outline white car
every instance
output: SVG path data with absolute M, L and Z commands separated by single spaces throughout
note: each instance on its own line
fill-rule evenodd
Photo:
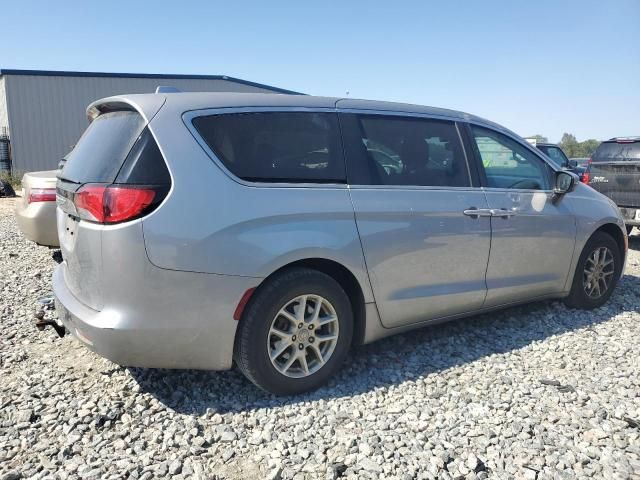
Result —
M 23 194 L 22 198 L 17 200 L 15 212 L 17 224 L 26 238 L 41 245 L 59 247 L 59 242 L 56 223 L 56 177 L 58 170 L 45 171 L 25 173 L 22 179 Z

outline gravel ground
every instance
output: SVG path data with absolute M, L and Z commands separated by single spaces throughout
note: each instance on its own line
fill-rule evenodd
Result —
M 13 200 L 1 199 L 0 210 L 0 478 L 113 478 L 314 479 L 318 478 L 565 479 L 577 478 L 640 479 L 640 258 L 640 236 L 633 236 L 625 276 L 606 307 L 590 312 L 568 310 L 560 302 L 541 303 L 403 334 L 353 351 L 340 375 L 328 386 L 312 394 L 293 398 L 275 398 L 258 391 L 237 372 L 170 371 L 122 368 L 87 351 L 69 336 L 59 340 L 51 329 L 39 333 L 33 325 L 36 299 L 50 291 L 51 251 L 28 242 L 18 233 L 12 214 Z

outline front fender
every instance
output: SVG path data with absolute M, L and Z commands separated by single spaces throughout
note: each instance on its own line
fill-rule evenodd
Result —
M 568 193 L 562 201 L 567 202 L 576 219 L 576 240 L 570 273 L 565 286 L 566 292 L 570 290 L 579 258 L 587 242 L 594 233 L 606 225 L 615 225 L 626 239 L 626 233 L 624 221 L 616 205 L 608 198 L 583 184 L 579 184 L 574 192 Z M 626 250 L 623 254 L 624 258 L 623 271 L 626 263 Z

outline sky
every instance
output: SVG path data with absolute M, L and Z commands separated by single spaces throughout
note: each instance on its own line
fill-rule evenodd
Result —
M 565 131 L 574 134 L 579 141 L 640 134 L 640 0 L 480 1 L 444 0 L 368 2 L 362 1 L 170 1 L 0 1 L 0 68 L 149 73 L 222 74 L 315 95 L 398 101 L 463 110 L 495 121 L 524 136 L 540 134 L 557 143 Z

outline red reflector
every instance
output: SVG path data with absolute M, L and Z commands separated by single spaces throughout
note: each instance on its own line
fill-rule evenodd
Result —
M 79 215 L 82 219 L 103 223 L 116 223 L 135 218 L 151 205 L 156 194 L 153 189 L 145 188 L 135 188 L 99 185 L 85 185 L 76 192 L 74 202 Z
M 56 188 L 34 188 L 29 191 L 28 203 L 56 201 Z
M 255 290 L 255 287 L 249 289 L 244 293 L 239 302 L 236 308 L 233 316 L 234 320 L 238 321 L 241 317 L 246 306 L 248 302 Z

